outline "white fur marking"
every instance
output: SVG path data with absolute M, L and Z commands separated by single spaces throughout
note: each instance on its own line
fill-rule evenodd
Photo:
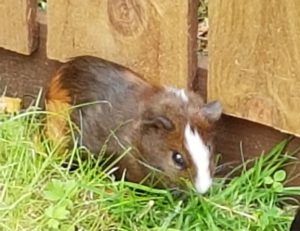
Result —
M 184 102 L 188 102 L 188 98 L 186 94 L 184 89 L 179 89 L 171 87 L 167 89 L 169 90 L 169 91 L 173 93 L 178 97 L 182 99 Z
M 209 166 L 210 158 L 210 153 L 208 148 L 204 143 L 198 132 L 196 131 L 193 132 L 190 126 L 190 124 L 187 124 L 185 128 L 185 142 L 186 147 L 189 152 L 196 167 L 196 173 L 195 186 L 198 192 L 200 193 L 204 193 L 208 190 L 212 183 L 212 178 L 210 172 Z

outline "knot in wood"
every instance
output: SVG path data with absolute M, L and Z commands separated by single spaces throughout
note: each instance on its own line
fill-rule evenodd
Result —
M 144 4 L 144 1 L 138 0 L 108 0 L 107 5 L 108 3 L 108 12 L 109 20 L 112 25 L 117 32 L 125 36 L 138 36 L 143 32 L 146 27 L 147 23 L 147 17 Z

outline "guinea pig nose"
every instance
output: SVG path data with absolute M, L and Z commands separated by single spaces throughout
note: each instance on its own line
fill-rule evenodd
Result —
M 197 176 L 196 180 L 195 185 L 196 190 L 201 194 L 202 194 L 206 193 L 211 186 L 212 184 L 212 178 L 210 177 L 204 177 L 203 179 L 199 179 Z

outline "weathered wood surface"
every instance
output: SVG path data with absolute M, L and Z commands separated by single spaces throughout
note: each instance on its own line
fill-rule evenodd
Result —
M 221 98 L 224 104 L 226 114 L 254 121 L 271 126 L 279 130 L 300 136 L 300 28 L 300 0 L 286 0 L 282 1 L 268 0 L 239 1 L 229 0 L 209 0 L 210 27 L 209 36 L 209 53 L 210 57 L 209 68 L 208 95 L 209 99 Z
M 4 0 L 0 0 L 0 47 L 20 53 L 25 54 L 31 54 L 37 46 L 37 25 L 36 18 L 37 4 L 37 0 L 26 0 L 18 1 Z
M 220 164 L 225 168 L 221 168 L 220 175 L 223 175 L 227 173 L 235 166 L 241 163 L 242 159 L 247 160 L 268 152 L 273 147 L 281 141 L 291 138 L 291 135 L 279 131 L 273 128 L 254 122 L 253 122 L 228 115 L 223 115 L 218 127 L 216 139 L 216 149 L 219 154 L 221 154 L 221 160 Z M 207 91 L 206 84 L 211 76 L 208 76 L 207 68 L 208 60 L 206 56 L 198 55 L 198 74 L 193 81 L 193 89 L 205 98 L 207 95 Z M 295 161 L 287 167 L 289 178 L 289 185 L 300 185 L 300 151 L 297 152 Z M 293 152 L 300 148 L 300 138 L 294 137 L 287 147 L 286 151 Z
M 14 98 L 10 97 L 0 96 L 0 113 L 12 113 L 19 112 L 21 108 L 21 99 L 19 98 Z
M 102 0 L 87 1 L 75 0 L 70 1 L 60 0 L 52 0 L 48 2 L 48 34 L 47 53 L 49 58 L 63 61 L 75 56 L 88 54 L 93 55 L 128 66 L 135 71 L 141 73 L 152 82 L 170 84 L 177 86 L 186 86 L 188 78 L 192 78 L 195 76 L 197 67 L 196 58 L 196 48 L 197 44 L 196 39 L 197 27 L 196 6 L 198 1 L 192 0 Z

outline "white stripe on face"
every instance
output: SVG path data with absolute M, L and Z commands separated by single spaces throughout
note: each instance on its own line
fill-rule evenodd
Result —
M 192 130 L 190 124 L 187 124 L 185 128 L 185 145 L 191 156 L 196 168 L 196 173 L 195 186 L 196 188 L 199 193 L 204 193 L 208 190 L 212 183 L 212 180 L 209 167 L 210 157 L 210 153 L 208 148 L 204 143 L 198 132 Z

